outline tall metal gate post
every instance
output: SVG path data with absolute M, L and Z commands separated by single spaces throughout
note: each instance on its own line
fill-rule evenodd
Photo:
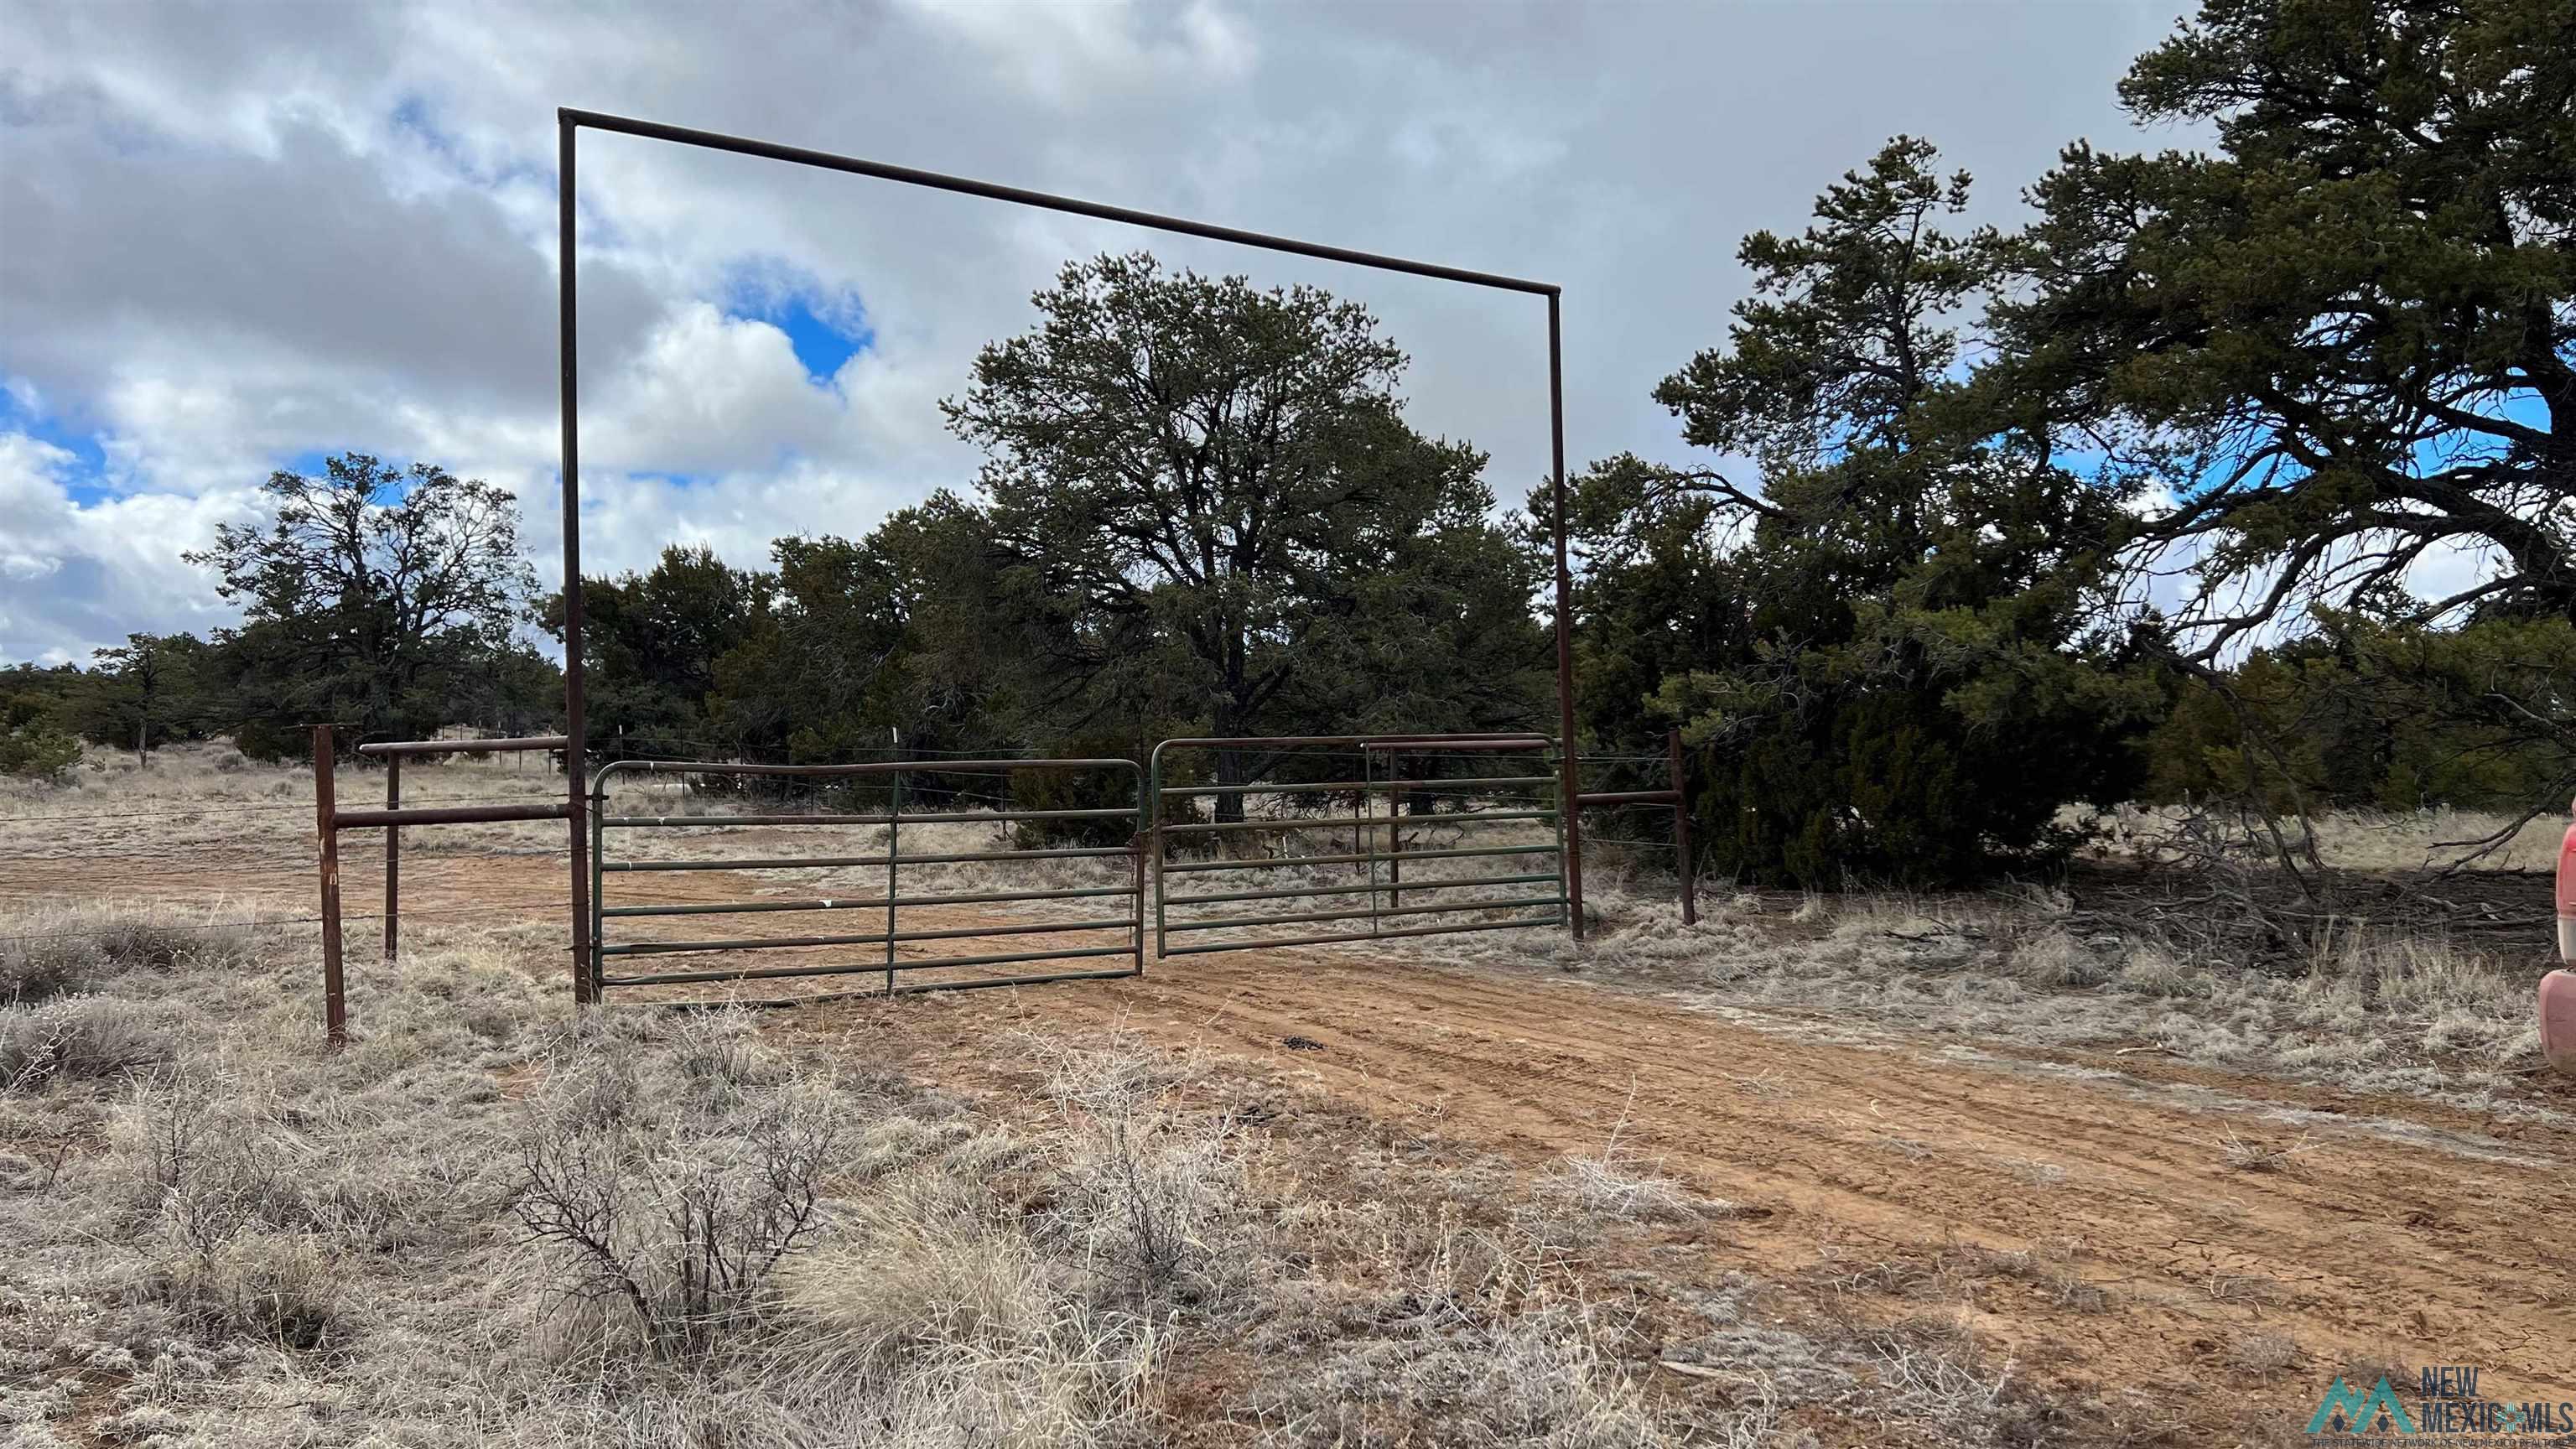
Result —
M 314 763 L 323 963 L 324 1011 L 328 1049 L 336 1051 L 346 1046 L 346 1017 L 343 970 L 340 895 L 340 869 L 337 839 L 333 727 L 326 724 L 313 726 L 312 749 Z
M 1162 795 L 1162 743 L 1157 743 L 1149 750 L 1146 780 L 1141 808 L 1147 812 L 1148 847 L 1151 855 L 1151 887 L 1154 898 L 1154 955 L 1158 960 L 1163 957 L 1167 943 L 1167 917 L 1164 901 L 1165 849 Z
M 1690 818 L 1679 732 L 1675 729 L 1667 732 L 1669 786 L 1674 795 L 1674 838 L 1683 924 L 1689 925 L 1696 923 L 1695 889 L 1690 836 Z
M 399 864 L 402 832 L 400 826 L 387 826 L 385 840 L 385 860 L 382 957 L 388 965 L 396 961 L 399 911 Z M 388 812 L 397 811 L 400 805 L 401 755 L 387 755 L 386 808 Z
M 592 785 L 591 806 L 587 819 L 576 826 L 586 824 L 591 847 L 588 860 L 590 881 L 588 928 L 577 950 L 576 970 L 591 1003 L 599 1000 L 599 984 L 606 968 L 601 945 L 604 933 L 604 860 L 606 851 L 605 820 L 607 812 L 605 769 Z
M 891 777 L 887 833 L 887 896 L 885 958 L 885 986 L 888 997 L 894 995 L 896 986 L 896 905 L 900 848 L 900 821 L 903 799 L 903 774 L 895 773 Z
M 591 892 L 595 877 L 585 857 L 592 842 L 585 823 L 586 711 L 584 644 L 585 604 L 580 556 L 576 221 L 576 120 L 558 111 L 558 253 L 561 461 L 560 465 L 565 722 L 566 805 L 568 832 L 573 998 L 577 1007 L 596 1001 L 595 934 Z
M 1585 939 L 1582 885 L 1579 746 L 1574 687 L 1572 590 L 1566 529 L 1564 416 L 1559 292 L 1547 293 L 1552 462 L 1551 483 L 1551 530 L 1554 550 L 1555 632 L 1562 780 L 1562 830 L 1567 851 L 1562 858 L 1569 929 L 1574 941 Z

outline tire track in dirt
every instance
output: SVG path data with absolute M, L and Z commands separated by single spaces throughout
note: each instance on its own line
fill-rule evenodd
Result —
M 2105 1313 L 1971 1283 L 1965 1311 L 1979 1330 L 2068 1384 L 2132 1388 L 2185 1405 L 2199 1430 L 2303 1418 L 2347 1359 L 2476 1364 L 2516 1398 L 2576 1398 L 2576 1270 L 2565 1250 L 2576 1191 L 2576 1136 L 2546 1123 L 2500 1123 L 2458 1108 L 2159 1063 L 2109 1076 L 2101 1059 L 1998 1045 L 1977 1061 L 1956 1060 L 1954 1038 L 1824 1039 L 1766 1016 L 1764 1031 L 1677 1002 L 1539 971 L 1480 968 L 1355 947 L 1257 950 L 1156 962 L 1143 980 L 809 1006 L 781 1015 L 781 1026 L 999 1081 L 1019 1067 L 1010 1031 L 1130 1032 L 1159 1043 L 1241 1054 L 1318 1082 L 1337 1099 L 1412 1134 L 1473 1145 L 1536 1166 L 1619 1142 L 1699 1190 L 1761 1211 L 1706 1227 L 1669 1271 L 1711 1275 L 1736 1267 L 1830 1300 L 1830 1281 L 1882 1262 L 1933 1274 L 1968 1248 L 2058 1255 L 2113 1298 Z M 533 921 L 564 909 L 560 864 L 422 853 L 405 862 L 405 903 L 424 912 L 474 906 Z M 2345 1121 L 2267 1122 L 2263 1107 L 2388 1118 L 2435 1132 L 2481 1137 L 2520 1162 L 2481 1160 L 2434 1141 L 2396 1141 Z M 40 862 L 0 862 L 0 898 L 95 897 L 109 876 L 88 860 L 74 872 Z M 2253 1332 L 2287 1333 L 2303 1352 L 2296 1370 L 2254 1383 L 2224 1369 L 2230 1346 Z M 757 894 L 775 883 L 691 871 L 656 883 L 657 899 L 718 900 Z M 224 870 L 173 879 L 156 859 L 149 893 L 176 901 L 242 895 Z M 2273 1147 L 2303 1146 L 2267 1173 L 2229 1170 L 2222 1147 L 2229 1131 Z M 908 927 L 999 923 L 1000 914 L 959 908 L 907 911 Z M 1928 1306 L 1859 1294 L 1884 1317 Z M 834 985 L 835 981 L 754 984 L 789 993 Z M 2220 1091 L 2230 1112 L 2179 1093 Z M 352 866 L 352 910 L 370 890 Z M 1324 1050 L 1287 1050 L 1292 1035 Z
M 1264 1057 L 1374 1114 L 1537 1164 L 1619 1142 L 1701 1190 L 1769 1213 L 1722 1230 L 1744 1266 L 1768 1277 L 1807 1281 L 1883 1261 L 1925 1267 L 1967 1248 L 2063 1254 L 2084 1280 L 2113 1294 L 2107 1315 L 1975 1295 L 1980 1330 L 2095 1386 L 2139 1385 L 2207 1400 L 2212 1414 L 2269 1396 L 2280 1416 L 2304 1416 L 2329 1375 L 2353 1359 L 2480 1364 L 2519 1398 L 2576 1397 L 2567 1359 L 2576 1275 L 2551 1253 L 2572 1202 L 2566 1134 L 2528 1133 L 2522 1166 L 2483 1162 L 2329 1123 L 2297 1129 L 2140 1097 L 2129 1082 L 2034 1075 L 2011 1064 L 1942 1061 L 1936 1044 L 1894 1040 L 1872 1047 L 1808 1042 L 1724 1023 L 1666 1002 L 1581 985 L 1340 952 L 1281 950 L 1159 964 L 1145 981 L 1012 994 L 949 1014 L 952 1054 L 1011 1028 L 1130 1031 L 1160 1042 Z M 2255 1332 L 2286 1333 L 2305 1353 L 2295 1382 L 2249 1388 L 2218 1368 L 2236 1342 Z M 2227 1131 L 2274 1146 L 2303 1145 L 2271 1172 L 2232 1171 L 2223 1165 Z M 2341 1102 L 2457 1131 L 2475 1128 L 2456 1111 L 2334 1093 Z M 903 1039 L 928 1024 L 898 1005 L 834 1024 Z M 2302 1095 L 2287 1083 L 2237 1082 L 2249 1105 Z M 1322 1052 L 1284 1050 L 1290 1035 L 1321 1043 Z

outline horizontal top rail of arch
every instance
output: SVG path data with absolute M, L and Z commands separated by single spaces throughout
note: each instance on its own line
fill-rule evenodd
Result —
M 721 133 L 566 107 L 557 111 L 561 124 L 768 159 L 1258 248 L 1358 266 L 1553 298 L 1563 290 L 1556 284 L 1324 244 L 983 181 L 975 179 Z

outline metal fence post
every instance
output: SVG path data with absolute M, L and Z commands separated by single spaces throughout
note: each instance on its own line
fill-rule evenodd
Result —
M 591 782 L 591 808 L 586 822 L 591 846 L 588 863 L 591 888 L 588 899 L 588 929 L 584 949 L 580 949 L 576 969 L 592 1003 L 599 1000 L 599 980 L 604 975 L 605 887 L 604 883 L 606 840 L 604 821 L 607 814 L 606 780 L 604 775 Z
M 1403 849 L 1403 817 L 1405 812 L 1407 775 L 1403 755 L 1392 756 L 1390 787 L 1388 856 L 1390 908 L 1401 910 L 1401 857 Z
M 1689 807 L 1679 732 L 1675 729 L 1667 732 L 1667 750 L 1669 785 L 1674 794 L 1674 837 L 1682 916 L 1684 925 L 1696 924 L 1694 874 L 1691 853 Z
M 398 825 L 386 828 L 383 922 L 383 959 L 388 965 L 395 961 L 398 948 L 399 890 L 399 868 L 402 831 Z M 400 803 L 401 755 L 387 756 L 386 810 L 398 810 Z
M 1148 813 L 1147 833 L 1151 862 L 1154 919 L 1155 955 L 1158 960 L 1164 956 L 1167 944 L 1167 915 L 1164 901 L 1165 881 L 1164 813 L 1161 778 L 1163 745 L 1158 742 L 1149 752 L 1147 773 L 1144 785 L 1144 807 Z
M 346 1016 L 343 972 L 339 869 L 334 772 L 333 728 L 326 724 L 313 726 L 312 743 L 315 778 L 323 963 L 324 1013 L 328 1049 L 337 1051 L 346 1045 Z
M 1149 834 L 1140 830 L 1131 836 L 1130 847 L 1133 857 L 1135 891 L 1134 920 L 1135 974 L 1141 978 L 1145 973 L 1145 908 L 1145 894 L 1148 888 L 1147 866 L 1145 852 Z
M 892 774 L 888 818 L 886 890 L 887 894 L 885 959 L 886 994 L 890 997 L 896 992 L 896 908 L 900 820 L 903 795 L 903 774 Z

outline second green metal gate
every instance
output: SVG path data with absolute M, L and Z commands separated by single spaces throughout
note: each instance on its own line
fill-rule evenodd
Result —
M 1147 770 L 1155 955 L 1168 956 L 1566 924 L 1564 820 L 1553 741 L 1534 733 L 1175 739 L 1156 745 Z

